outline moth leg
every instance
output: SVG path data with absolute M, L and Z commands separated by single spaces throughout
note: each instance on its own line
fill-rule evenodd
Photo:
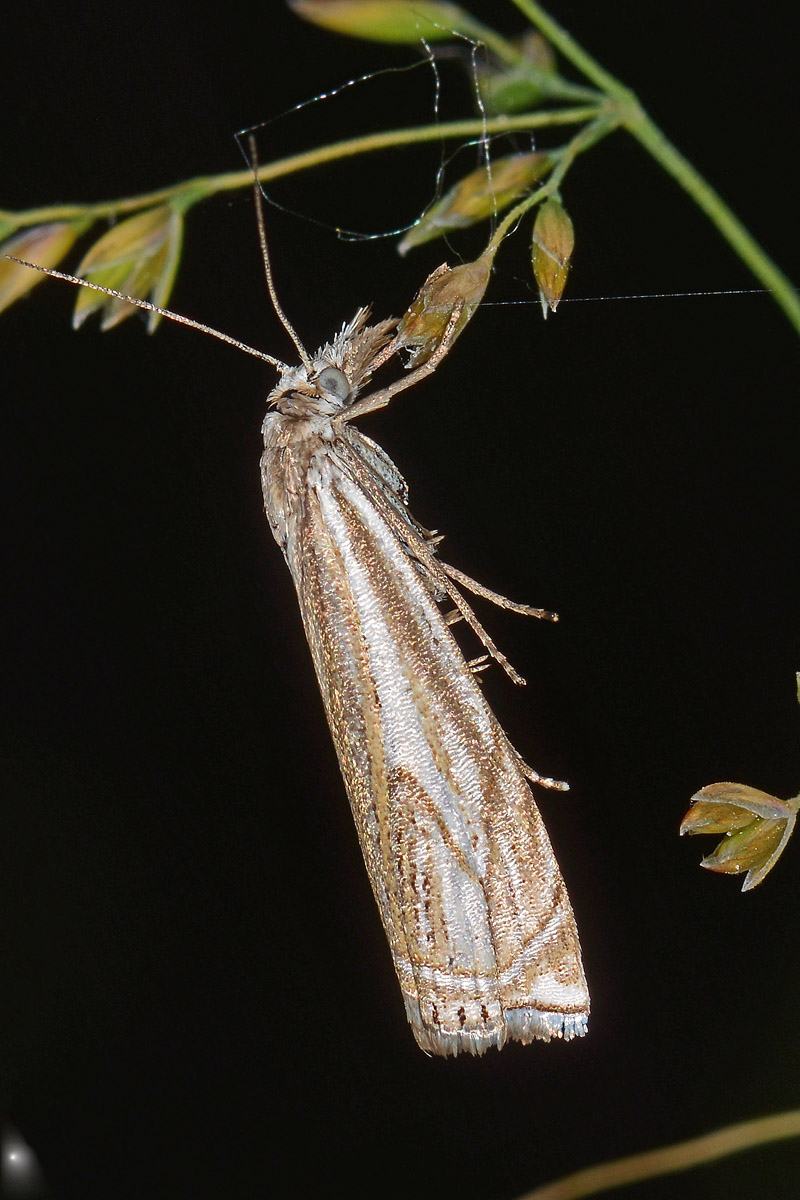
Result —
M 396 394 L 414 385 L 434 372 L 451 347 L 454 340 L 456 328 L 464 308 L 464 300 L 459 300 L 453 308 L 439 343 L 426 361 L 405 377 L 386 387 L 359 399 L 336 415 L 333 423 L 348 422 L 366 413 L 371 412 L 386 406 Z
M 525 776 L 532 782 L 544 787 L 554 790 L 565 791 L 569 791 L 569 785 L 566 781 L 557 780 L 551 777 L 545 777 L 541 775 L 526 762 L 515 748 L 512 747 L 517 758 L 520 768 Z
M 451 625 L 462 619 L 466 622 L 478 638 L 486 650 L 500 665 L 512 681 L 522 687 L 526 681 L 515 669 L 506 657 L 498 648 L 479 620 L 471 607 L 448 577 L 439 561 L 423 540 L 409 537 L 407 526 L 397 528 L 409 545 L 410 549 L 428 575 L 434 587 L 446 594 L 455 606 L 457 612 L 446 616 L 447 623 Z
M 354 477 L 419 564 L 427 579 L 433 594 L 442 598 L 448 596 L 457 609 L 459 617 L 466 621 L 483 645 L 485 649 L 502 667 L 511 680 L 522 687 L 526 681 L 514 668 L 506 657 L 498 648 L 452 580 L 448 577 L 426 539 L 418 530 L 408 514 L 400 511 L 390 502 L 382 488 L 378 486 L 367 468 L 347 445 L 346 452 Z M 448 624 L 453 624 L 453 619 L 448 617 Z
M 487 669 L 490 665 L 488 654 L 483 654 L 467 662 L 467 665 L 471 672 L 475 675 Z
M 558 613 L 515 602 L 487 588 L 456 568 L 440 560 L 439 561 L 441 568 L 449 577 L 471 592 L 493 603 L 497 606 L 520 614 L 554 622 L 558 622 Z

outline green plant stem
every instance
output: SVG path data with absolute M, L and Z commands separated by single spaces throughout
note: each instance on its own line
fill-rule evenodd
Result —
M 585 151 L 619 125 L 612 108 L 608 112 L 602 113 L 582 129 L 575 136 L 559 153 L 559 160 L 545 183 L 524 198 L 510 210 L 498 225 L 487 246 L 487 250 L 496 250 L 513 226 L 532 208 L 549 198 L 557 195 L 561 182 L 568 170 L 579 154 Z
M 708 217 L 761 284 L 770 291 L 796 330 L 800 333 L 800 299 L 793 285 L 717 193 L 667 138 L 642 107 L 634 93 L 608 72 L 590 55 L 534 0 L 511 0 L 515 5 L 561 54 L 589 80 L 617 103 L 620 125 L 633 135 L 692 198 Z
M 381 132 L 333 143 L 281 159 L 259 167 L 258 176 L 263 183 L 336 161 L 380 150 L 448 139 L 475 138 L 515 131 L 576 124 L 593 119 L 597 114 L 597 105 L 477 120 L 453 121 Z M 253 182 L 252 171 L 244 171 L 199 177 L 137 196 L 85 205 L 77 204 L 53 205 L 17 213 L 0 211 L 0 222 L 8 222 L 14 229 L 58 220 L 97 219 L 121 215 L 179 200 L 184 207 L 217 193 L 251 187 Z
M 772 294 L 796 330 L 800 333 L 800 298 L 794 286 L 715 190 L 664 135 L 640 107 L 637 112 L 632 111 L 622 123 L 692 198 L 701 210 L 705 213 L 752 273 Z
M 800 1108 L 728 1126 L 705 1135 L 642 1153 L 595 1165 L 534 1189 L 518 1200 L 577 1200 L 627 1185 L 707 1164 L 718 1159 L 768 1143 L 800 1136 Z

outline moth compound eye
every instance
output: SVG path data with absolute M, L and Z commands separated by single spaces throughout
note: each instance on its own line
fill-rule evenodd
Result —
M 341 400 L 346 400 L 350 394 L 351 390 L 350 384 L 345 374 L 336 367 L 327 367 L 321 371 L 316 381 L 318 388 L 323 392 L 329 393 Z

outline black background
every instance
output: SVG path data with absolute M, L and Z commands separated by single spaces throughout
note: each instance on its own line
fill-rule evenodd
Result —
M 569 778 L 572 792 L 540 796 L 578 917 L 593 1000 L 590 1035 L 580 1043 L 508 1047 L 481 1060 L 427 1060 L 414 1045 L 366 879 L 286 570 L 264 522 L 258 476 L 259 430 L 272 371 L 207 338 L 170 326 L 147 338 L 138 318 L 112 334 L 70 330 L 71 289 L 50 282 L 3 317 L 3 624 L 4 1082 L 8 1114 L 38 1154 L 55 1198 L 310 1195 L 318 1186 L 355 1195 L 505 1198 L 578 1167 L 798 1104 L 797 845 L 756 893 L 697 868 L 708 842 L 677 840 L 677 826 L 696 788 L 729 777 L 789 797 L 800 787 L 796 586 L 796 336 L 765 294 L 569 303 L 544 324 L 537 304 L 484 307 L 437 376 L 364 423 L 407 475 L 416 516 L 446 532 L 448 558 L 492 587 L 561 612 L 555 628 L 480 609 L 529 686 L 519 694 L 494 670 L 485 686 L 512 739 L 541 771 Z M 192 175 L 240 168 L 232 132 L 372 68 L 413 62 L 414 51 L 349 41 L 306 26 L 280 7 L 160 5 L 25 8 L 6 40 L 3 199 L 6 208 L 140 193 Z M 616 3 L 557 7 L 555 16 L 626 83 L 795 279 L 797 198 L 789 181 L 797 106 L 795 52 L 779 7 Z M 578 164 L 563 192 L 578 231 L 571 299 L 757 287 L 705 219 L 634 143 L 619 133 Z M 271 209 L 268 215 L 279 294 L 307 343 L 319 344 L 366 302 L 381 316 L 401 312 L 445 249 L 435 244 L 399 260 L 391 240 L 344 243 L 327 227 Z M 225 194 L 192 212 L 173 307 L 281 355 L 290 353 L 266 301 L 248 192 Z M 331 223 L 386 231 L 413 218 L 433 191 L 438 150 L 299 176 L 275 190 L 284 205 Z M 628 1191 L 635 1197 L 797 1195 L 798 1149 L 787 1144 Z M 366 129 L 431 119 L 430 87 L 420 72 L 386 76 L 362 119 Z M 334 105 L 316 104 L 302 134 L 282 121 L 260 139 L 264 158 L 359 131 Z M 529 300 L 526 232 L 502 248 L 488 301 Z M 482 6 L 508 34 L 523 28 L 513 6 Z M 473 255 L 481 240 L 465 238 L 448 253 Z

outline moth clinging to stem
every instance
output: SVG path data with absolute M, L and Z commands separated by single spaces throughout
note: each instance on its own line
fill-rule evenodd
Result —
M 554 619 L 554 614 L 506 600 L 439 559 L 437 536 L 420 526 L 408 509 L 406 483 L 383 449 L 353 426 L 354 419 L 388 404 L 393 396 L 434 372 L 475 310 L 488 280 L 493 252 L 454 269 L 441 267 L 431 275 L 402 319 L 369 324 L 369 310 L 361 308 L 331 341 L 310 355 L 281 308 L 272 280 L 261 198 L 257 190 L 258 222 L 268 288 L 276 314 L 295 345 L 300 364 L 290 365 L 190 319 L 59 271 L 46 272 L 125 300 L 211 334 L 271 363 L 280 372 L 263 426 L 262 482 L 267 519 L 290 569 L 326 712 L 371 883 L 415 1039 L 431 1055 L 480 1054 L 509 1040 L 571 1038 L 586 1033 L 589 1001 L 575 922 L 563 880 L 528 781 L 564 789 L 531 769 L 511 745 L 485 699 L 475 674 L 493 657 L 516 683 L 524 683 L 495 645 L 462 595 L 462 588 L 522 614 Z M 457 620 L 467 623 L 485 648 L 483 658 L 467 662 L 450 629 Z M 365 390 L 374 374 L 403 351 L 409 356 L 406 375 L 374 391 Z

